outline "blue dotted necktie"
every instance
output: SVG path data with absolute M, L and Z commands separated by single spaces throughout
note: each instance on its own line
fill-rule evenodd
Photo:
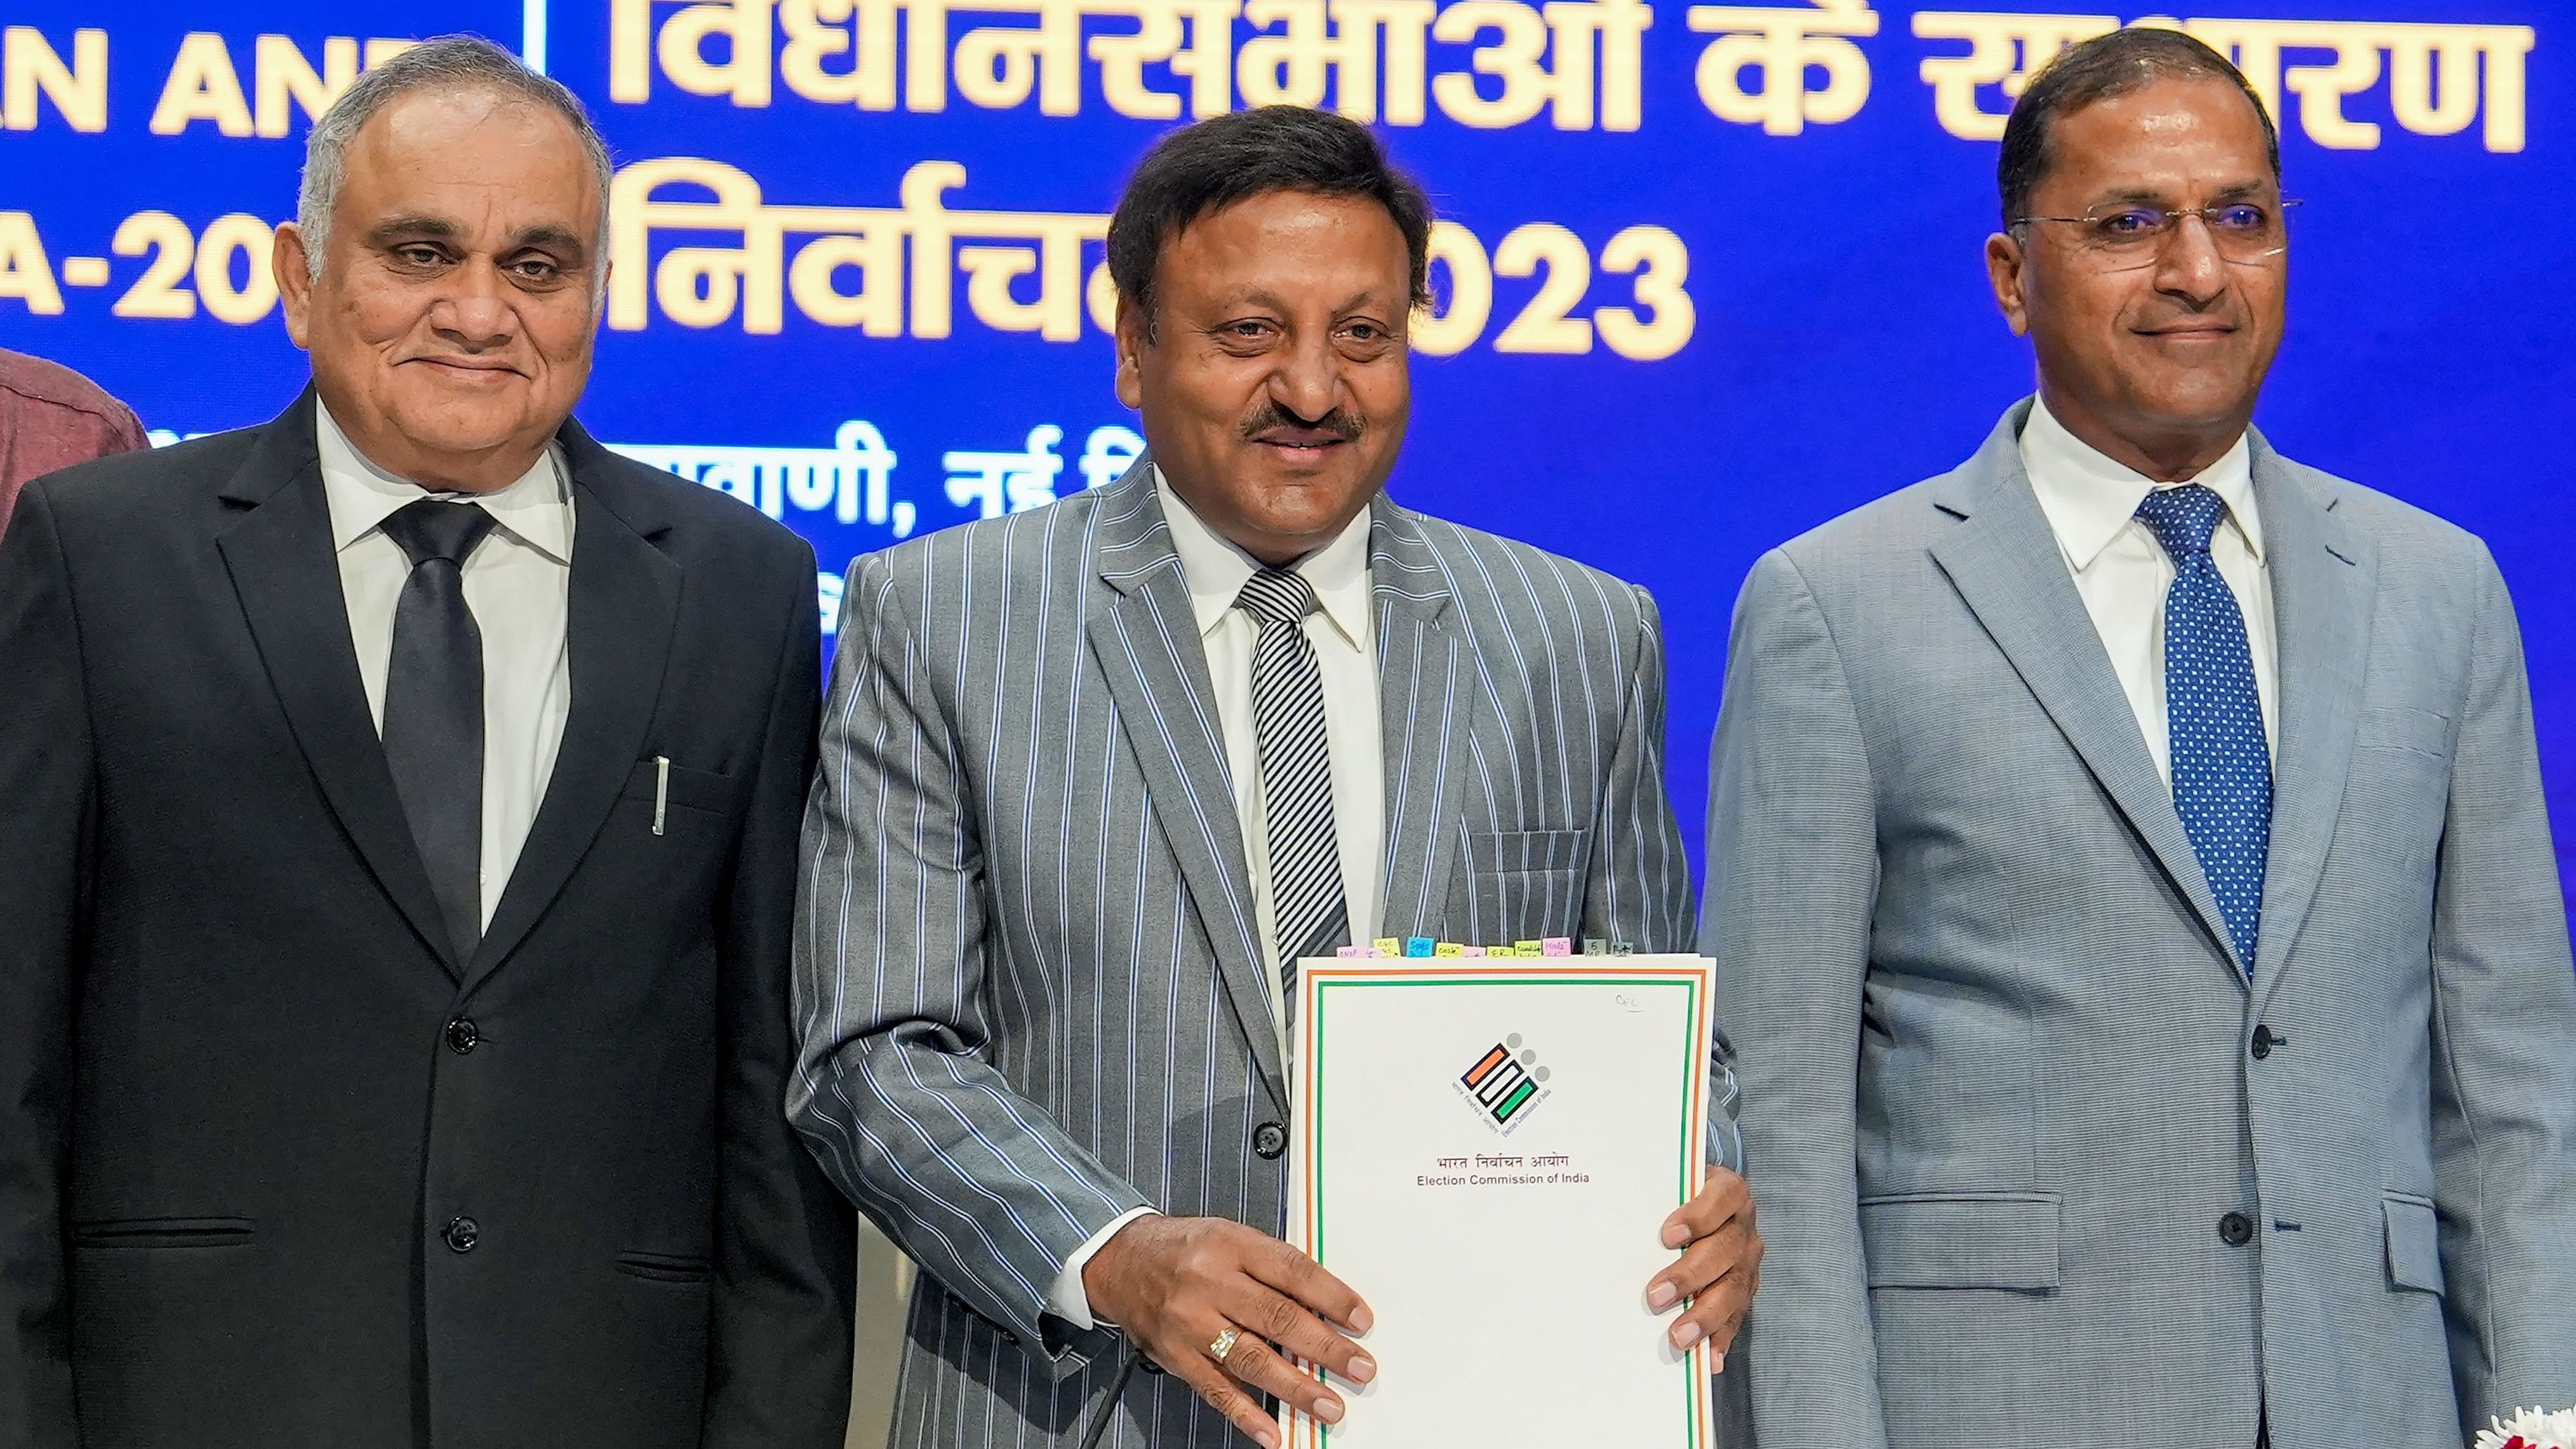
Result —
M 2165 605 L 2165 678 L 2173 797 L 2178 813 L 2247 973 L 2256 956 L 2272 802 L 2271 766 L 2243 615 L 2210 553 L 2212 535 L 2227 509 L 2223 499 L 2204 486 L 2196 484 L 2151 492 L 2135 514 L 2155 535 L 2177 568 Z

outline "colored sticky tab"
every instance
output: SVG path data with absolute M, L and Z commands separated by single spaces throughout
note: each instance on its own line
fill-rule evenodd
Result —
M 1435 955 L 1436 943 L 1432 938 L 1422 937 L 1406 938 L 1404 945 L 1404 955 L 1409 958 L 1428 958 Z
M 1484 958 L 1488 953 L 1486 947 L 1474 945 L 1462 945 L 1459 949 L 1459 953 L 1462 957 L 1473 958 Z
M 1561 957 L 1573 955 L 1571 938 L 1552 937 L 1542 940 L 1542 955 L 1546 957 Z
M 1396 957 L 1404 954 L 1404 944 L 1399 938 L 1377 938 L 1374 942 L 1374 954 L 1386 957 Z
M 1514 953 L 1519 956 L 1535 957 L 1542 954 L 1544 942 L 1537 940 L 1520 940 L 1515 943 Z
M 1609 954 L 1609 942 L 1603 938 L 1583 938 L 1581 954 L 1585 956 L 1603 956 Z
M 1462 957 L 1465 953 L 1465 949 L 1460 943 L 1446 942 L 1439 942 L 1435 947 L 1434 954 L 1438 957 Z
M 1335 956 L 1342 959 L 1357 958 L 1362 956 L 1363 948 L 1353 945 L 1344 945 L 1336 948 Z

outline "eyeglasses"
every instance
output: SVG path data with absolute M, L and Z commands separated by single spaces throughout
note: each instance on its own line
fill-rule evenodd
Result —
M 2287 210 L 2300 202 L 2287 198 L 2274 203 L 2235 201 L 2194 208 L 2166 209 L 2128 205 L 2099 205 L 2076 217 L 2024 216 L 2009 223 L 2015 228 L 2039 221 L 2076 227 L 2077 245 L 2104 270 L 2129 270 L 2155 265 L 2188 216 L 2200 218 L 2221 260 L 2238 265 L 2256 265 L 2286 252 Z

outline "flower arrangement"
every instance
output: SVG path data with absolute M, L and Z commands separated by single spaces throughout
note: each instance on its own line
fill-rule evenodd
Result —
M 2479 1433 L 2474 1449 L 2576 1449 L 2576 1409 L 2551 1412 L 2531 1408 L 2518 1410 L 2510 1419 L 2496 1418 L 2491 1420 L 2491 1427 Z

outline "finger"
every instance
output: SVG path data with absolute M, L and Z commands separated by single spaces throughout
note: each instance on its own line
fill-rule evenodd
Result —
M 1677 1249 L 1714 1232 L 1734 1217 L 1750 1218 L 1752 1206 L 1749 1188 L 1741 1176 L 1722 1168 L 1711 1168 L 1709 1178 L 1701 1191 L 1666 1219 L 1661 1230 L 1661 1242 Z
M 1326 1424 L 1339 1423 L 1344 1411 L 1342 1399 L 1268 1344 L 1248 1334 L 1238 1340 L 1221 1367 L 1242 1383 L 1303 1409 Z
M 1685 1350 L 1705 1338 L 1716 1354 L 1723 1355 L 1751 1304 L 1757 1286 L 1749 1273 L 1732 1274 L 1693 1301 L 1667 1332 L 1676 1350 Z
M 1235 1298 L 1223 1306 L 1228 1317 L 1287 1352 L 1319 1364 L 1353 1383 L 1366 1383 L 1376 1375 L 1376 1362 L 1360 1347 L 1332 1329 L 1303 1305 L 1255 1281 L 1246 1283 Z
M 1168 1358 L 1160 1351 L 1156 1355 L 1173 1375 L 1182 1379 L 1207 1402 L 1264 1449 L 1281 1449 L 1277 1421 L 1228 1373 L 1201 1349 L 1182 1351 Z M 1244 1346 L 1240 1340 L 1236 1352 Z
M 1746 1266 L 1755 1256 L 1753 1230 L 1741 1220 L 1732 1220 L 1714 1234 L 1698 1239 L 1673 1263 L 1651 1280 L 1648 1292 L 1649 1305 L 1658 1312 L 1683 1298 L 1697 1295 L 1729 1273 Z
M 1373 1316 L 1358 1294 L 1310 1258 L 1278 1240 L 1266 1240 L 1259 1250 L 1246 1254 L 1245 1267 L 1250 1276 L 1354 1332 L 1365 1333 L 1372 1326 Z

